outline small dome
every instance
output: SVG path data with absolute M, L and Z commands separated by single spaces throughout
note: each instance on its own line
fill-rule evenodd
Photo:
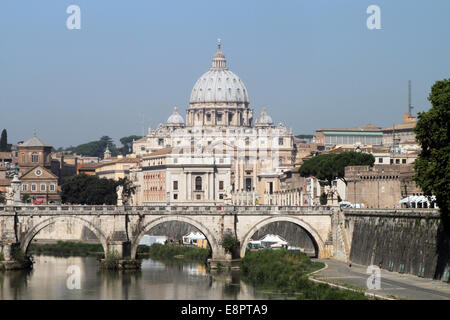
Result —
M 266 108 L 263 108 L 260 116 L 256 119 L 255 124 L 264 125 L 273 125 L 273 121 L 271 117 L 266 113 Z
M 184 120 L 182 116 L 178 113 L 177 108 L 178 107 L 174 107 L 174 110 L 172 115 L 168 118 L 167 123 L 168 124 L 184 124 Z

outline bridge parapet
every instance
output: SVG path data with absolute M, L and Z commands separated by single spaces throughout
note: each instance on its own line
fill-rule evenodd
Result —
M 345 216 L 381 216 L 413 218 L 418 217 L 424 217 L 426 216 L 432 218 L 439 218 L 440 212 L 439 214 L 439 209 L 421 208 L 384 209 L 378 208 L 370 208 L 372 209 L 364 208 L 359 209 L 355 208 L 349 208 L 343 210 Z
M 237 206 L 233 205 L 219 206 L 178 205 L 138 206 L 90 205 L 22 205 L 20 206 L 0 206 L 0 215 L 16 214 L 34 214 L 57 215 L 66 214 L 89 215 L 117 215 L 134 214 L 138 215 L 167 214 L 191 214 L 193 215 L 198 214 L 205 215 L 209 214 L 232 215 L 236 214 L 241 215 L 255 214 L 260 215 L 292 214 L 299 215 L 332 215 L 332 207 L 289 206 Z

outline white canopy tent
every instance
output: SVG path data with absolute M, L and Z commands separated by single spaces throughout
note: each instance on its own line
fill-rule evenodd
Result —
M 437 208 L 437 205 L 435 204 L 436 198 L 435 196 L 428 197 L 421 195 L 423 196 L 409 196 L 399 201 L 400 205 L 407 208 Z
M 190 233 L 184 236 L 183 237 L 183 244 L 197 244 L 197 241 L 206 239 L 204 235 L 202 233 L 198 232 L 190 232 Z
M 277 244 L 282 245 L 286 245 L 286 247 L 288 243 L 282 238 L 280 236 L 272 234 L 267 234 L 262 238 L 258 241 L 260 242 L 262 247 L 270 247 L 273 245 Z

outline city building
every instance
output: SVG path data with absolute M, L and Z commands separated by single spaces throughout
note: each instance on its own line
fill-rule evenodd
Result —
M 409 196 L 418 196 L 423 195 L 422 191 L 415 183 L 413 179 L 414 175 L 414 169 L 412 165 L 377 165 L 371 166 L 350 166 L 345 168 L 345 178 L 347 182 L 345 199 L 352 203 L 364 204 L 365 208 L 395 208 L 400 207 L 400 200 Z
M 349 128 L 327 128 L 316 130 L 316 134 L 312 142 L 325 147 L 325 150 L 329 150 L 336 146 L 345 145 L 371 145 L 373 146 L 382 145 L 383 141 L 383 133 L 380 127 L 370 124 L 367 125 Z

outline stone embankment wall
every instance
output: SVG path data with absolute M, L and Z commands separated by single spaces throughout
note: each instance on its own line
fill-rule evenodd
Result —
M 354 209 L 345 211 L 345 227 L 351 240 L 350 260 L 354 263 L 365 265 L 377 265 L 382 264 L 382 268 L 397 272 L 417 275 L 429 278 L 435 278 L 437 268 L 445 269 L 446 265 L 438 265 L 446 262 L 442 262 L 442 248 L 438 251 L 438 229 L 440 224 L 439 213 L 435 210 L 375 210 L 360 210 Z

